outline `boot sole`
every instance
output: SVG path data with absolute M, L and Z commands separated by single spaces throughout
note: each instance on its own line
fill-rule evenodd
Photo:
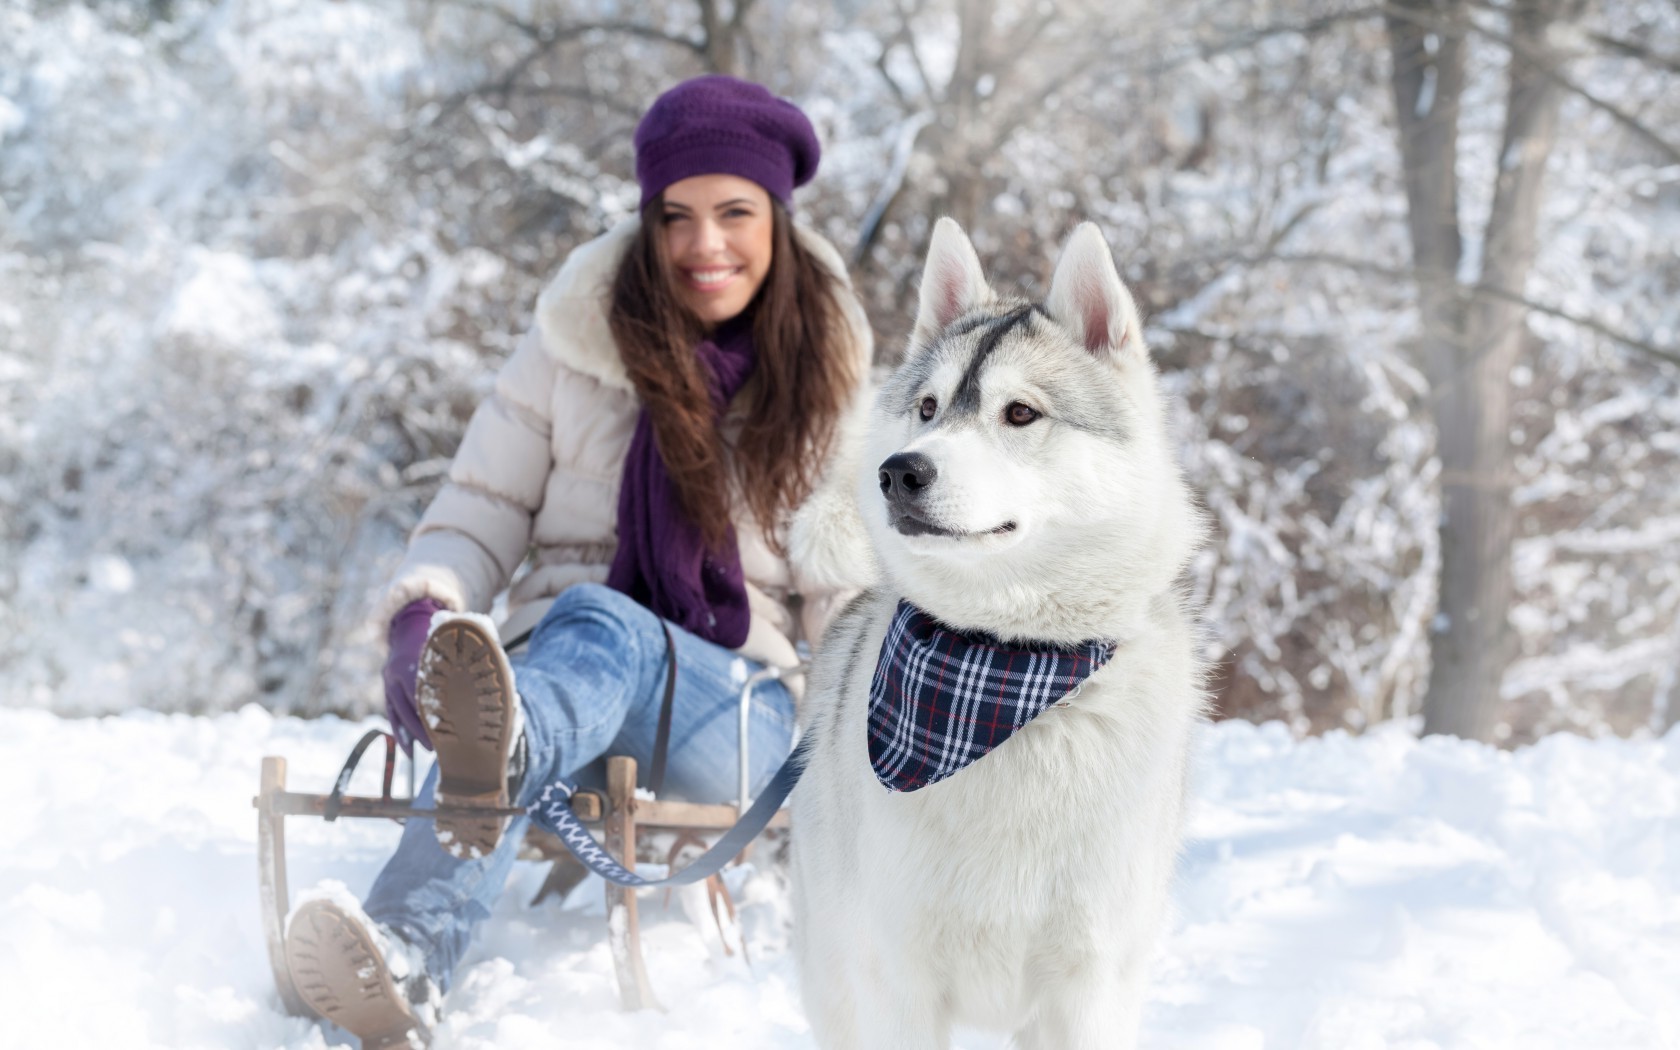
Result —
M 360 1039 L 363 1050 L 423 1050 L 430 1041 L 393 981 L 389 969 L 365 927 L 330 901 L 318 900 L 301 904 L 288 926 L 285 947 L 286 960 L 298 992 L 312 1010 Z
M 515 701 L 512 671 L 498 641 L 469 620 L 445 623 L 432 634 L 421 657 L 418 698 L 437 757 L 439 775 L 435 800 L 441 806 L 508 806 L 507 765 Z M 437 839 L 446 852 L 462 860 L 486 857 L 498 846 L 507 818 L 493 817 L 437 817 L 434 822 Z

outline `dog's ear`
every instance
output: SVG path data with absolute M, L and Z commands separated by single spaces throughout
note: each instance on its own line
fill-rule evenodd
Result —
M 942 217 L 935 225 L 920 287 L 918 312 L 913 337 L 913 346 L 927 345 L 947 325 L 971 309 L 992 301 L 995 297 L 987 283 L 972 245 L 958 223 L 949 217 Z
M 1133 300 L 1119 276 L 1105 240 L 1094 222 L 1081 223 L 1066 243 L 1055 270 L 1046 307 L 1051 317 L 1070 331 L 1087 350 L 1098 356 L 1111 356 L 1116 360 L 1144 354 L 1140 320 Z

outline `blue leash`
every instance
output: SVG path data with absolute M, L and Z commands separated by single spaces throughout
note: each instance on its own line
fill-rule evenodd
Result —
M 751 842 L 766 827 L 803 773 L 808 759 L 808 741 L 802 740 L 740 820 L 689 866 L 663 879 L 646 879 L 625 868 L 603 848 L 570 808 L 573 787 L 562 780 L 549 784 L 527 811 L 535 823 L 553 833 L 582 864 L 605 880 L 627 887 L 651 887 L 692 884 L 713 875 Z

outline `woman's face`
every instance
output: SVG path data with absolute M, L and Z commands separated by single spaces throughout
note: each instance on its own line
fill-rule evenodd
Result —
M 679 298 L 709 329 L 740 314 L 752 300 L 768 273 L 773 250 L 771 201 L 768 192 L 750 179 L 722 174 L 693 176 L 671 184 L 663 191 L 662 236 Z

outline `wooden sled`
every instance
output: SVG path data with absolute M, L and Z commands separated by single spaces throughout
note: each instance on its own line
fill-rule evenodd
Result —
M 284 953 L 285 922 L 290 906 L 284 835 L 285 817 L 405 819 L 410 816 L 433 817 L 440 811 L 412 809 L 411 800 L 390 798 L 390 752 L 383 797 L 299 793 L 287 790 L 286 759 L 274 755 L 262 758 L 259 794 L 252 800 L 258 815 L 258 856 L 262 923 L 274 980 L 286 1012 L 298 1016 L 313 1015 L 297 993 Z M 781 677 L 779 670 L 770 667 L 750 677 L 740 693 L 739 792 L 736 804 L 705 804 L 636 798 L 636 760 L 619 755 L 606 759 L 606 791 L 578 790 L 570 803 L 580 822 L 601 828 L 604 847 L 625 867 L 635 871 L 637 834 L 645 830 L 703 834 L 732 828 L 749 806 L 747 733 L 752 691 L 761 683 Z M 607 929 L 624 1010 L 662 1009 L 653 993 L 641 953 L 636 891 L 606 883 Z M 546 859 L 555 863 L 532 905 L 555 893 L 562 896 L 584 878 L 586 870 L 552 834 L 532 827 L 521 846 L 521 859 Z M 453 806 L 443 812 L 491 816 L 520 814 L 524 810 Z M 772 818 L 769 828 L 785 829 L 789 826 L 786 808 Z

